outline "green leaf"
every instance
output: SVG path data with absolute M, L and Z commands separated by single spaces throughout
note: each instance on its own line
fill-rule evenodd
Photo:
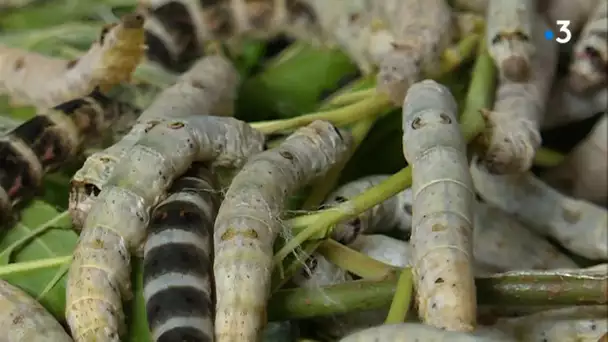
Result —
M 237 116 L 247 121 L 256 121 L 274 118 L 286 118 L 313 111 L 317 108 L 320 98 L 328 92 L 334 90 L 339 87 L 344 78 L 358 74 L 357 67 L 341 51 L 324 48 L 317 48 L 301 43 L 294 43 L 269 63 L 262 72 L 244 82 L 240 96 L 237 102 Z
M 6 232 L 0 241 L 0 277 L 12 284 L 19 287 L 36 299 L 59 320 L 64 320 L 66 275 L 67 268 L 65 262 L 61 263 L 57 262 L 54 267 L 44 267 L 44 261 L 61 260 L 57 257 L 70 257 L 76 245 L 78 237 L 76 233 L 71 230 L 71 220 L 67 212 L 60 213 L 52 206 L 41 201 L 35 200 L 21 212 L 21 220 Z M 19 263 L 40 261 L 40 263 L 33 262 L 31 266 L 21 268 L 17 271 L 14 267 Z

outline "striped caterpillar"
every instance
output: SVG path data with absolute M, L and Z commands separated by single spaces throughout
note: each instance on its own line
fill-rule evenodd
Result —
M 129 81 L 132 73 L 143 57 L 145 48 L 143 27 L 145 18 L 139 14 L 128 14 L 122 18 L 120 22 L 108 25 L 103 28 L 99 38 L 83 56 L 76 60 L 71 61 L 48 57 L 38 54 L 17 49 L 0 46 L 0 94 L 10 95 L 12 103 L 19 105 L 32 105 L 42 109 L 47 109 L 91 93 L 97 86 L 104 94 L 113 86 L 122 82 Z
M 152 42 L 149 56 L 170 68 L 201 55 L 207 42 L 221 40 L 238 49 L 238 42 L 244 35 L 264 39 L 273 37 L 283 32 L 293 38 L 319 42 L 320 33 L 315 21 L 317 16 L 305 0 L 264 0 L 245 2 L 233 0 L 211 1 L 179 0 L 139 0 L 139 7 L 146 12 L 150 22 L 146 27 L 148 41 Z
M 582 93 L 608 87 L 608 2 L 604 0 L 598 2 L 590 17 L 584 27 L 579 38 L 575 44 L 573 60 L 570 65 L 569 78 L 569 84 L 571 89 L 577 93 Z
M 22 290 L 14 286 L 3 280 L 0 280 L 0 330 L 3 334 L 0 337 L 0 342 L 72 342 L 72 340 L 63 328 L 51 314 L 35 300 Z
M 465 143 L 456 118 L 457 105 L 450 91 L 444 86 L 432 80 L 424 80 L 411 86 L 407 92 L 403 106 L 403 151 L 405 158 L 412 167 L 413 186 L 412 227 L 411 241 L 413 249 L 413 277 L 417 290 L 416 298 L 420 316 L 424 323 L 451 331 L 472 331 L 476 324 L 476 296 L 472 265 L 472 228 L 474 196 L 472 180 L 469 174 Z
M 608 88 L 601 88 L 594 92 L 590 92 L 587 94 L 576 94 L 570 89 L 567 78 L 563 78 L 556 83 L 551 92 L 543 122 L 542 129 L 549 129 L 565 125 L 572 122 L 584 120 L 608 108 Z
M 154 209 L 144 248 L 144 264 L 143 268 L 144 290 L 148 322 L 154 342 L 189 341 L 194 342 L 213 341 L 213 314 L 214 310 L 212 262 L 213 252 L 212 240 L 213 226 L 219 205 L 219 199 L 217 182 L 211 172 L 204 166 L 194 164 L 186 174 L 175 181 L 171 187 L 169 196 Z
M 497 0 L 489 0 L 487 10 L 486 38 L 488 43 L 488 51 L 494 60 L 502 77 L 514 82 L 524 82 L 530 78 L 531 70 L 531 58 L 535 51 L 535 44 L 541 43 L 532 37 L 534 28 L 536 0 L 513 0 L 509 1 Z
M 478 331 L 474 333 L 456 332 L 448 331 L 424 324 L 412 323 L 395 324 L 381 325 L 356 332 L 340 340 L 339 342 L 366 342 L 370 341 L 385 342 L 417 341 L 434 342 L 516 342 L 512 339 L 497 331 L 482 328 Z
M 606 227 L 608 223 L 608 211 L 604 208 L 585 201 L 571 198 L 560 193 L 543 182 L 530 173 L 507 175 L 493 175 L 486 171 L 475 159 L 470 166 L 470 170 L 477 192 L 484 200 L 516 218 L 541 235 L 549 236 L 557 240 L 562 246 L 575 253 L 590 259 L 598 259 L 602 260 L 608 258 L 608 231 Z
M 217 340 L 223 342 L 257 341 L 266 322 L 266 306 L 270 291 L 270 274 L 272 263 L 273 243 L 281 228 L 281 224 L 279 220 L 289 195 L 300 187 L 321 176 L 344 158 L 350 148 L 352 140 L 350 136 L 340 132 L 336 127 L 326 121 L 315 121 L 310 124 L 297 130 L 279 146 L 252 157 L 239 173 L 234 178 L 226 194 L 215 223 L 214 244 L 215 251 L 214 270 L 217 297 L 215 328 Z
M 334 6 L 323 0 L 309 0 L 317 14 L 319 24 L 324 32 L 348 53 L 364 73 L 372 73 L 374 65 L 378 66 L 377 86 L 379 91 L 389 95 L 390 99 L 397 105 L 401 105 L 406 91 L 410 84 L 420 79 L 422 71 L 436 70 L 442 52 L 452 40 L 452 10 L 444 0 L 394 0 L 372 1 L 343 1 L 344 6 Z
M 169 28 L 175 17 L 183 18 L 182 13 L 190 13 L 190 20 L 183 26 L 194 26 L 199 46 L 210 40 L 223 40 L 234 46 L 243 35 L 261 38 L 269 38 L 279 33 L 317 45 L 339 46 L 353 59 L 364 73 L 369 74 L 379 67 L 378 89 L 388 94 L 395 103 L 401 105 L 407 86 L 420 78 L 421 71 L 436 69 L 442 52 L 452 40 L 452 12 L 445 0 L 328 1 L 324 0 L 269 0 L 245 2 L 233 0 L 216 1 L 200 4 L 193 0 L 168 1 L 164 0 L 154 1 L 141 1 L 141 6 L 149 13 L 164 7 L 164 14 L 149 14 Z M 184 43 L 166 44 L 166 51 L 159 54 L 175 59 Z M 153 40 L 159 42 L 171 40 L 169 33 L 158 33 Z M 149 35 L 156 35 L 151 30 Z
M 40 188 L 43 176 L 49 172 L 54 171 L 75 157 L 81 149 L 86 140 L 87 145 L 92 144 L 96 138 L 101 138 L 103 133 L 113 124 L 125 117 L 130 117 L 135 111 L 132 107 L 112 100 L 95 91 L 88 96 L 66 102 L 36 115 L 31 119 L 23 123 L 0 138 L 0 202 L 0 217 L 7 218 L 11 216 L 13 207 L 22 203 L 33 196 Z
M 532 65 L 528 81 L 520 83 L 511 82 L 504 79 L 501 80 L 496 91 L 496 98 L 492 111 L 483 111 L 488 128 L 483 138 L 487 148 L 484 154 L 483 160 L 490 172 L 503 174 L 528 171 L 532 165 L 535 154 L 541 143 L 540 129 L 545 111 L 544 106 L 550 90 L 557 64 L 557 45 L 552 41 L 546 39 L 542 36 L 548 27 L 542 18 L 537 18 L 534 27 L 532 41 L 538 50 L 532 58 Z
M 501 318 L 490 327 L 518 338 L 517 341 L 524 342 L 532 342 L 541 341 L 550 342 L 581 341 L 598 342 L 604 333 L 608 333 L 608 308 L 605 305 L 587 306 L 559 308 L 520 317 L 512 318 Z
M 606 156 L 608 153 L 608 111 L 601 117 L 587 137 L 580 142 L 568 155 L 565 161 L 555 168 L 548 171 L 543 178 L 550 185 L 564 193 L 574 197 L 594 202 L 601 205 L 606 205 L 608 198 L 608 160 Z
M 264 135 L 253 129 L 247 124 L 234 118 L 203 116 L 192 116 L 160 122 L 148 131 L 115 166 L 108 180 L 94 202 L 84 224 L 68 274 L 66 301 L 66 317 L 75 341 L 89 341 L 99 339 L 105 341 L 119 341 L 119 336 L 126 332 L 121 297 L 128 300 L 131 296 L 130 283 L 130 254 L 139 251 L 144 240 L 150 211 L 161 199 L 175 178 L 184 173 L 193 162 L 211 162 L 214 166 L 239 168 L 250 157 L 262 151 L 265 139 Z
M 237 72 L 232 65 L 222 56 L 208 56 L 195 63 L 188 72 L 182 74 L 176 83 L 159 94 L 152 104 L 142 113 L 137 122 L 129 133 L 111 147 L 90 156 L 72 178 L 69 200 L 69 210 L 76 229 L 82 226 L 93 202 L 109 178 L 112 171 L 120 159 L 126 156 L 130 148 L 148 131 L 163 120 L 180 117 L 213 114 L 219 116 L 230 115 L 233 111 L 233 105 L 239 81 Z
M 473 216 L 473 253 L 476 264 L 476 269 L 482 269 L 496 271 L 503 271 L 519 269 L 536 269 L 575 268 L 576 264 L 568 257 L 559 251 L 555 247 L 511 217 L 500 210 L 480 201 L 475 201 Z M 394 227 L 402 234 L 410 233 L 412 221 L 412 189 L 406 189 L 355 218 L 338 224 L 333 230 L 333 239 L 344 237 L 338 240 L 345 244 L 352 244 L 353 249 L 362 234 L 372 234 L 378 232 L 385 232 Z M 342 186 L 329 196 L 328 206 L 350 199 L 387 179 L 388 175 L 372 175 L 353 181 Z

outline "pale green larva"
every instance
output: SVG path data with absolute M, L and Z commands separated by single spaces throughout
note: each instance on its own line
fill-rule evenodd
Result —
M 204 116 L 190 116 L 178 119 L 166 120 L 154 126 L 130 149 L 128 154 L 116 164 L 108 180 L 94 202 L 84 224 L 69 271 L 66 298 L 66 317 L 75 341 L 119 341 L 125 329 L 121 300 L 131 297 L 130 282 L 130 254 L 140 251 L 145 237 L 151 209 L 163 198 L 172 182 L 186 171 L 193 162 L 207 162 L 223 167 L 240 168 L 248 158 L 262 151 L 266 137 L 246 123 L 233 118 Z
M 448 88 L 432 80 L 425 80 L 412 85 L 408 91 L 403 106 L 403 153 L 412 170 L 413 210 L 411 243 L 413 248 L 413 278 L 417 288 L 416 299 L 422 321 L 427 324 L 450 331 L 472 331 L 476 325 L 476 297 L 473 273 L 473 251 L 472 247 L 474 196 L 472 180 L 469 174 L 465 141 L 458 124 L 456 115 L 457 107 L 454 99 Z
M 591 306 L 569 307 L 550 310 L 514 318 L 502 318 L 492 325 L 492 328 L 503 332 L 514 337 L 520 342 L 535 342 L 539 341 L 548 342 L 598 342 L 602 336 L 608 332 L 608 308 L 604 305 Z
M 33 298 L 22 290 L 14 286 L 3 280 L 0 280 L 0 330 L 2 333 L 0 336 L 0 342 L 72 342 L 72 340 L 59 323 L 52 315 Z
M 570 88 L 567 77 L 557 81 L 550 94 L 542 125 L 542 129 L 549 129 L 566 125 L 570 123 L 587 119 L 608 108 L 608 87 L 601 88 L 584 94 L 575 94 Z
M 176 83 L 159 94 L 154 101 L 140 116 L 138 120 L 129 133 L 113 145 L 102 151 L 95 153 L 88 157 L 84 164 L 72 177 L 69 202 L 69 210 L 76 230 L 82 226 L 93 202 L 107 181 L 118 161 L 126 155 L 131 147 L 154 126 L 167 119 L 197 115 L 207 115 L 226 116 L 232 114 L 239 78 L 237 72 L 229 61 L 223 57 L 211 55 L 202 59 L 192 66 L 189 71 L 181 75 Z
M 587 93 L 590 91 L 596 91 L 600 89 L 605 89 L 608 85 L 608 77 L 607 73 L 608 63 L 608 2 L 604 0 L 598 2 L 583 29 L 575 44 L 571 65 L 570 63 L 568 80 L 570 89 L 576 93 Z
M 537 50 L 530 60 L 531 64 L 528 78 L 524 81 L 513 82 L 503 78 L 499 82 L 495 97 L 493 109 L 484 113 L 488 128 L 483 140 L 487 146 L 484 152 L 483 161 L 491 172 L 502 174 L 523 172 L 529 170 L 532 165 L 533 159 L 541 143 L 540 129 L 545 111 L 545 103 L 552 85 L 558 57 L 557 44 L 544 38 L 543 32 L 550 27 L 545 23 L 543 18 L 536 18 L 534 23 L 530 42 L 536 46 Z
M 424 324 L 412 323 L 402 323 L 398 324 L 381 325 L 360 331 L 343 338 L 338 342 L 367 342 L 371 341 L 382 342 L 425 341 L 423 342 L 516 342 L 515 340 L 505 335 L 498 331 L 482 328 L 473 333 L 457 332 L 448 331 Z
M 352 139 L 347 133 L 341 133 L 334 125 L 324 121 L 316 121 L 296 131 L 277 147 L 254 156 L 234 178 L 226 194 L 215 223 L 214 244 L 215 251 L 214 270 L 217 300 L 215 325 L 216 341 L 225 342 L 258 341 L 266 323 L 266 306 L 269 295 L 274 241 L 282 227 L 280 220 L 289 195 L 325 173 L 348 154 Z
M 537 41 L 533 38 L 534 22 L 539 19 L 535 15 L 536 0 L 513 0 L 509 1 L 497 0 L 488 0 L 486 19 L 486 38 L 489 53 L 497 65 L 501 77 L 513 82 L 527 82 L 532 74 L 531 60 L 536 50 Z
M 541 235 L 552 237 L 569 250 L 575 253 L 591 259 L 608 259 L 608 231 L 606 227 L 608 223 L 608 211 L 604 208 L 583 200 L 579 200 L 566 196 L 552 188 L 529 172 L 520 174 L 508 175 L 493 175 L 486 170 L 475 159 L 470 166 L 471 174 L 478 194 L 487 202 L 510 214 Z
M 561 164 L 547 172 L 543 178 L 548 184 L 573 197 L 590 201 L 601 205 L 605 205 L 608 199 L 608 158 L 605 157 L 608 155 L 608 113 L 605 112 L 596 124 L 590 133 L 570 151 L 566 158 Z
M 117 23 L 111 24 L 103 28 L 99 38 L 82 57 L 76 60 L 69 61 L 63 59 L 53 58 L 19 49 L 0 46 L 0 94 L 7 94 L 11 99 L 12 103 L 20 105 L 32 105 L 44 110 L 74 99 L 82 97 L 90 93 L 96 88 L 105 92 L 115 85 L 130 80 L 132 73 L 139 64 L 144 56 L 144 19 L 141 14 L 127 14 Z
M 477 273 L 492 271 L 503 271 L 519 269 L 548 269 L 564 267 L 577 267 L 574 262 L 542 237 L 529 230 L 518 221 L 502 211 L 483 202 L 475 201 L 474 213 L 473 249 Z M 332 231 L 332 237 L 345 244 L 356 244 L 361 234 L 372 234 L 380 232 L 389 232 L 395 228 L 404 239 L 410 234 L 412 222 L 412 190 L 409 188 L 355 217 L 337 224 Z M 361 178 L 343 185 L 330 195 L 324 205 L 328 207 L 349 200 L 363 192 L 387 179 L 389 175 L 373 175 Z M 388 239 L 379 235 L 371 235 L 381 239 Z M 392 253 L 393 249 L 386 249 L 387 253 Z M 407 245 L 407 249 L 411 249 L 411 245 Z

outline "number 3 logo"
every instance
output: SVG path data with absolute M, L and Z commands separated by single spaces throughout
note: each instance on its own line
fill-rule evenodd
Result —
M 564 44 L 569 42 L 572 36 L 571 32 L 568 27 L 569 27 L 570 21 L 568 20 L 557 20 L 556 22 L 559 27 L 559 32 L 563 32 L 565 33 L 565 37 L 557 37 L 555 41 L 561 44 Z

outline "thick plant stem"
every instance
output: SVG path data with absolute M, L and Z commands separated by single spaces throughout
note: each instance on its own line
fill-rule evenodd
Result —
M 548 275 L 540 273 L 528 272 L 527 275 L 501 274 L 476 279 L 478 304 L 504 306 L 565 305 L 604 305 L 608 303 L 608 278 L 596 278 L 572 275 Z M 333 315 L 356 311 L 370 310 L 388 307 L 396 291 L 398 281 L 395 278 L 381 281 L 360 280 L 326 287 L 311 289 L 300 288 L 277 291 L 272 297 L 269 304 L 269 320 L 275 320 L 299 319 L 312 317 Z M 403 272 L 409 272 L 408 268 Z
M 564 161 L 565 157 L 564 155 L 556 151 L 546 148 L 541 148 L 537 150 L 534 160 L 534 165 L 544 167 L 554 167 L 558 165 Z

